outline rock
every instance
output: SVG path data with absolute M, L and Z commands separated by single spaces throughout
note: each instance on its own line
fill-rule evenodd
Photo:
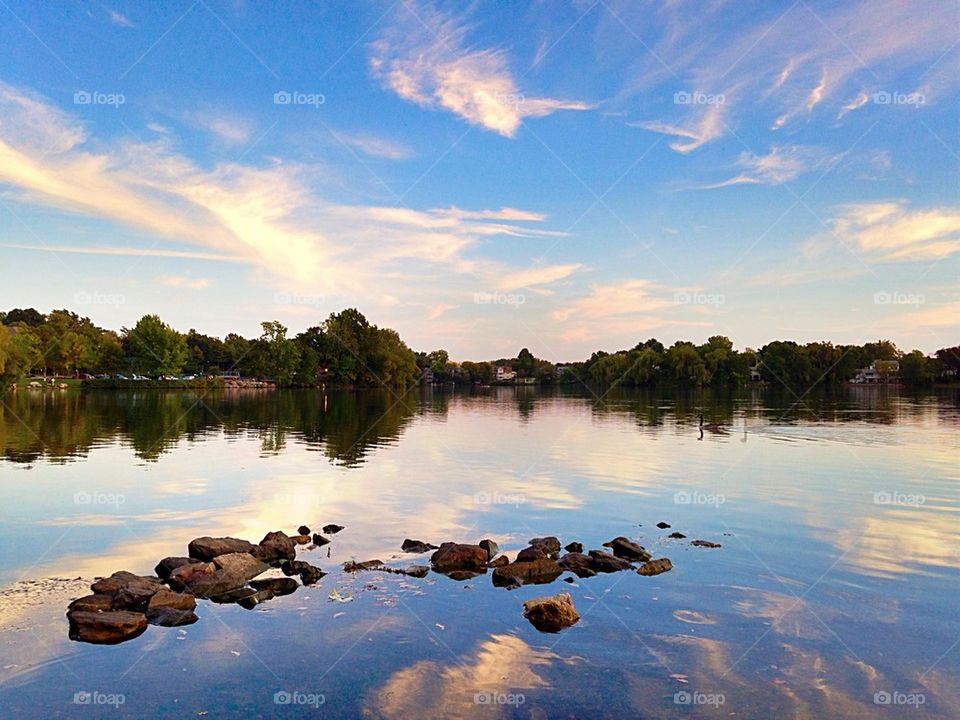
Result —
M 138 576 L 126 571 L 118 571 L 109 577 L 98 580 L 92 584 L 91 588 L 95 594 L 108 595 L 112 600 L 112 606 L 114 610 L 126 610 L 141 611 L 145 610 L 151 597 L 164 587 L 158 578 Z
M 404 540 L 401 546 L 401 551 L 409 553 L 423 553 L 432 550 L 436 550 L 437 546 L 418 540 L 413 540 L 408 538 Z
M 430 567 L 423 565 L 411 565 L 404 570 L 403 573 L 408 576 L 416 578 L 423 578 L 428 574 Z
M 722 547 L 721 544 L 703 540 L 697 540 L 691 541 L 691 545 L 698 547 L 711 548 L 718 548 Z
M 271 590 L 267 589 L 263 589 L 237 601 L 237 604 L 246 609 L 253 609 L 258 605 L 274 598 L 275 596 Z
M 296 559 L 296 546 L 294 541 L 282 531 L 273 531 L 266 534 L 259 544 L 250 550 L 250 554 L 262 561 L 268 563 L 274 563 Z
M 248 541 L 229 537 L 216 538 L 205 536 L 191 540 L 188 546 L 188 555 L 192 558 L 204 561 L 210 561 L 215 557 L 223 554 L 252 551 L 255 546 Z
M 605 552 L 597 550 L 590 550 L 589 555 L 591 560 L 590 565 L 591 569 L 597 572 L 610 573 L 633 568 L 630 562 Z
M 569 553 L 576 553 L 583 554 L 583 545 L 578 542 L 572 542 L 563 548 Z
M 116 644 L 135 638 L 145 631 L 148 625 L 146 613 L 123 610 L 114 610 L 103 612 L 94 612 L 75 610 L 67 614 L 69 622 L 69 636 L 71 640 L 99 644 Z
M 92 594 L 73 600 L 68 606 L 68 613 L 71 611 L 99 612 L 112 610 L 112 599 L 110 596 L 101 594 Z
M 648 551 L 638 544 L 622 536 L 621 536 L 603 544 L 604 546 L 609 547 L 613 550 L 613 554 L 617 557 L 633 561 L 637 560 L 645 562 L 652 557 Z
M 543 545 L 533 546 L 522 549 L 517 555 L 516 560 L 518 562 L 529 562 L 538 560 L 548 558 L 550 554 Z
M 557 632 L 576 623 L 580 618 L 573 604 L 572 598 L 568 592 L 563 592 L 555 595 L 536 598 L 526 601 L 523 606 L 523 614 L 534 627 L 543 632 Z
M 564 582 L 566 582 L 570 584 L 573 584 L 577 581 L 572 577 L 568 576 L 564 578 Z
M 486 573 L 486 568 L 478 571 L 474 570 L 456 570 L 446 573 L 446 576 L 452 580 L 457 581 L 464 581 L 472 579 Z
M 687 536 L 680 532 L 676 532 L 671 533 L 668 537 L 674 539 L 685 539 Z
M 256 577 L 269 569 L 269 566 L 247 553 L 231 553 L 216 557 L 213 561 L 214 565 L 220 570 L 230 573 L 243 578 L 243 583 Z
M 300 535 L 310 535 L 311 531 L 309 527 L 305 525 L 301 525 L 296 532 Z
M 652 560 L 644 563 L 637 571 L 638 574 L 645 576 L 654 576 L 669 571 L 673 568 L 671 561 L 667 558 L 662 558 L 660 559 Z
M 225 593 L 213 595 L 206 598 L 212 602 L 218 604 L 231 604 L 238 603 L 239 601 L 251 596 L 257 592 L 254 588 L 245 586 Z
M 334 524 L 329 524 L 322 527 L 322 532 L 329 534 L 337 534 L 346 527 Z
M 525 562 L 516 562 L 493 569 L 493 584 L 499 587 L 512 585 L 516 582 L 523 584 L 546 584 L 551 582 L 562 574 L 562 570 L 556 561 L 548 558 L 541 558 L 535 561 Z
M 499 547 L 497 543 L 490 539 L 484 539 L 479 542 L 480 547 L 487 551 L 488 561 L 493 560 L 499 552 Z
M 438 550 L 431 555 L 431 563 L 434 570 L 443 573 L 459 570 L 484 570 L 488 560 L 488 552 L 478 545 L 470 545 L 448 542 L 442 544 Z
M 168 580 L 171 588 L 181 592 L 187 592 L 199 598 L 205 598 L 231 592 L 244 586 L 254 570 L 259 570 L 258 566 L 247 566 L 243 563 L 228 560 L 227 564 L 233 565 L 237 570 L 220 568 L 212 562 L 206 563 L 195 563 L 182 566 L 173 571 Z
M 319 547 L 324 545 L 330 543 L 329 539 L 317 533 L 313 533 L 312 540 L 313 544 Z
M 172 571 L 181 566 L 196 562 L 196 560 L 188 557 L 166 557 L 159 562 L 154 569 L 157 576 L 163 580 L 167 579 Z
M 149 624 L 164 627 L 177 627 L 195 623 L 199 618 L 193 611 L 187 610 L 181 610 L 169 607 L 161 607 L 154 609 L 148 609 L 146 617 Z
M 306 545 L 311 542 L 311 538 L 309 534 L 302 534 L 300 535 L 296 535 L 291 537 L 295 544 L 300 545 Z
M 327 574 L 320 569 L 304 561 L 295 560 L 284 562 L 281 566 L 281 570 L 286 576 L 299 575 L 303 584 L 308 585 L 314 584 Z
M 385 570 L 384 563 L 377 559 L 359 562 L 351 561 L 344 563 L 344 571 L 353 573 L 368 570 Z
M 509 564 L 509 560 L 506 556 L 502 555 L 488 563 L 488 567 L 492 568 L 501 567 Z
M 559 553 L 561 546 L 559 539 L 553 536 L 549 536 L 541 538 L 534 538 L 529 541 L 529 546 L 542 546 L 548 555 Z
M 658 522 L 656 525 L 657 528 L 662 529 L 667 529 L 671 527 L 671 525 L 665 522 Z
M 151 597 L 148 606 L 148 618 L 150 610 L 157 610 L 161 608 L 169 608 L 182 611 L 193 611 L 196 607 L 196 601 L 195 597 L 189 594 L 176 592 L 163 588 Z
M 597 571 L 593 569 L 593 559 L 590 557 L 581 553 L 572 552 L 562 556 L 558 562 L 559 567 L 574 573 L 581 578 L 591 577 L 597 575 Z
M 294 593 L 299 588 L 299 584 L 292 578 L 270 578 L 255 580 L 251 581 L 250 585 L 257 590 L 268 590 L 275 596 L 284 596 Z

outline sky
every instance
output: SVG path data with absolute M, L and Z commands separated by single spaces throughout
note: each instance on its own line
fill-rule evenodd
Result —
M 68 308 L 116 330 L 151 312 L 183 331 L 257 336 L 261 320 L 280 320 L 295 334 L 345 307 L 357 307 L 374 323 L 395 328 L 414 350 L 446 349 L 459 360 L 511 357 L 522 347 L 556 362 L 583 359 L 593 351 L 625 349 L 653 336 L 665 343 L 727 335 L 742 349 L 777 339 L 861 343 L 882 338 L 925 351 L 960 344 L 960 7 L 957 0 L 907 0 L 759 2 L 744 0 L 488 0 L 469 2 L 358 0 L 284 3 L 208 0 L 161 3 L 0 1 L 0 307 Z

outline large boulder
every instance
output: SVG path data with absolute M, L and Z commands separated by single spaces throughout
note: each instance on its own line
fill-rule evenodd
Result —
M 649 561 L 641 565 L 637 572 L 639 574 L 645 576 L 654 576 L 671 570 L 673 568 L 671 561 L 667 558 L 658 559 Z
M 148 624 L 147 617 L 144 613 L 124 610 L 114 610 L 103 612 L 94 612 L 79 610 L 68 612 L 69 630 L 70 640 L 99 644 L 116 644 L 135 638 L 145 631 Z
M 217 538 L 206 536 L 191 540 L 188 546 L 188 553 L 191 558 L 204 561 L 210 561 L 217 556 L 230 553 L 249 552 L 253 550 L 255 546 L 251 543 L 245 540 L 229 537 L 223 537 Z
M 184 565 L 196 562 L 194 558 L 173 556 L 162 559 L 155 567 L 155 572 L 159 578 L 165 581 L 173 570 Z
M 145 610 L 151 597 L 164 587 L 158 578 L 139 576 L 126 571 L 118 571 L 109 577 L 100 579 L 92 584 L 91 588 L 95 594 L 105 595 L 110 597 L 112 601 L 112 608 L 116 610 L 126 610 L 141 611 Z
M 318 533 L 314 533 L 312 536 L 312 540 L 313 544 L 319 547 L 324 545 L 330 543 L 329 539 Z
M 573 604 L 570 594 L 566 592 L 562 592 L 555 595 L 536 598 L 526 601 L 523 606 L 523 614 L 535 628 L 543 632 L 557 632 L 576 623 L 580 618 Z
M 527 562 L 536 561 L 541 559 L 548 558 L 551 554 L 543 545 L 535 545 L 523 549 L 518 552 L 516 559 L 517 562 Z
M 645 562 L 651 559 L 651 555 L 645 548 L 623 536 L 621 536 L 603 544 L 612 549 L 613 553 L 616 557 L 626 559 L 632 561 L 638 561 Z
M 182 566 L 173 571 L 168 580 L 170 587 L 177 591 L 190 593 L 196 597 L 203 598 L 224 594 L 243 587 L 250 578 L 266 569 L 261 562 L 258 566 L 253 566 L 230 559 L 224 562 L 224 567 L 219 567 L 214 563 L 196 563 Z
M 555 580 L 563 572 L 557 562 L 548 558 L 540 558 L 540 559 L 528 562 L 516 562 L 493 569 L 493 584 L 502 587 L 511 587 L 524 584 L 547 584 Z
M 296 559 L 296 542 L 281 531 L 268 532 L 261 542 L 249 551 L 254 557 L 267 563 L 274 563 Z
M 595 576 L 597 572 L 593 567 L 593 559 L 590 557 L 581 553 L 571 552 L 561 557 L 557 564 L 564 570 L 575 573 L 578 577 L 583 578 Z
M 112 599 L 109 595 L 93 594 L 74 599 L 68 606 L 68 612 L 73 611 L 99 612 L 113 610 Z
M 578 542 L 572 542 L 567 545 L 563 548 L 569 553 L 583 553 L 583 547 L 582 543 Z
M 175 592 L 164 588 L 157 592 L 150 600 L 148 607 L 148 611 L 163 608 L 168 608 L 183 611 L 193 611 L 196 607 L 196 599 L 192 594 Z
M 454 571 L 479 571 L 484 570 L 488 561 L 488 551 L 478 545 L 471 545 L 448 542 L 442 544 L 438 550 L 431 555 L 431 563 L 434 570 L 443 573 Z
M 631 563 L 625 560 L 608 553 L 598 550 L 592 550 L 588 552 L 591 559 L 590 567 L 596 572 L 611 573 L 633 568 Z
M 554 536 L 546 536 L 548 537 L 534 538 L 529 541 L 529 546 L 541 546 L 549 556 L 559 553 L 561 546 L 559 539 Z
M 254 557 L 248 553 L 230 553 L 214 558 L 213 563 L 219 570 L 236 576 L 242 578 L 244 582 L 251 580 L 269 569 L 268 565 Z

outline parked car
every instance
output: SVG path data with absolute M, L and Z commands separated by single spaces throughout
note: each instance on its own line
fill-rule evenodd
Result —
M 117 380 L 122 380 L 124 381 L 129 379 L 128 377 L 122 374 L 119 373 L 115 376 Z

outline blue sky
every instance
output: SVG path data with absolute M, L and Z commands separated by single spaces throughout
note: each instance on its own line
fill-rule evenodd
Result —
M 960 342 L 960 5 L 954 0 L 790 3 L 632 0 L 264 3 L 206 0 L 164 3 L 1 1 L 0 13 L 0 305 L 73 309 L 108 327 L 130 326 L 143 313 L 156 312 L 180 330 L 257 335 L 260 320 L 279 319 L 296 332 L 346 306 L 357 306 L 375 323 L 395 327 L 415 349 L 447 348 L 459 360 L 511 356 L 522 346 L 559 361 L 629 346 L 652 335 L 667 343 L 725 333 L 741 348 L 780 339 L 862 342 L 882 337 L 928 351 Z

